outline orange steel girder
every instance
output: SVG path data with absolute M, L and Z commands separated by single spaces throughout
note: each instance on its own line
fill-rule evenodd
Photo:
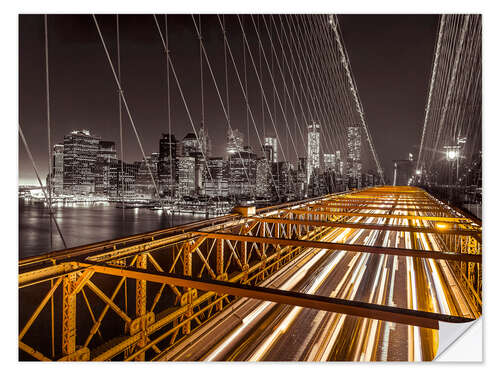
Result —
M 417 257 L 424 258 L 441 259 L 453 261 L 481 262 L 482 256 L 478 254 L 465 254 L 449 252 L 430 251 L 396 248 L 376 246 L 356 245 L 341 243 L 336 243 L 316 241 L 279 238 L 260 237 L 252 236 L 245 236 L 228 233 L 196 232 L 194 233 L 208 238 L 247 242 L 265 243 L 277 246 L 295 246 L 299 247 L 349 251 L 403 256 Z
M 336 212 L 325 210 L 307 210 L 291 209 L 286 212 L 291 212 L 296 214 L 317 215 L 335 216 L 350 217 L 361 217 L 384 218 L 406 219 L 413 220 L 433 221 L 446 222 L 458 222 L 471 221 L 467 218 L 453 217 L 427 216 L 399 215 L 387 214 L 364 213 L 354 212 Z
M 313 295 L 289 291 L 234 283 L 216 280 L 208 280 L 172 274 L 160 273 L 153 271 L 146 272 L 133 269 L 127 269 L 111 266 L 105 266 L 98 264 L 86 264 L 96 272 L 118 276 L 124 276 L 159 283 L 167 283 L 189 288 L 205 290 L 210 290 L 219 294 L 226 294 L 263 300 L 284 304 L 299 306 L 381 320 L 433 329 L 439 329 L 439 321 L 454 323 L 470 322 L 474 319 L 445 315 L 367 303 Z

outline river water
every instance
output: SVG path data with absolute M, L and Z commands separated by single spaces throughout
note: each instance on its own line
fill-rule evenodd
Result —
M 117 207 L 112 203 L 87 204 L 82 203 L 54 207 L 55 216 L 60 227 L 68 248 L 144 232 L 166 228 L 205 219 L 205 215 L 170 215 L 160 211 L 155 211 L 145 208 L 122 209 Z M 50 219 L 48 209 L 41 203 L 29 202 L 23 199 L 19 199 L 19 259 L 31 256 L 43 254 L 51 251 Z M 59 250 L 65 248 L 53 223 L 52 225 L 52 250 Z

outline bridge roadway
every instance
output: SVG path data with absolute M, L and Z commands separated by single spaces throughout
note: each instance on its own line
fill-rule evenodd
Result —
M 430 312 L 430 320 L 473 319 L 481 315 L 481 222 L 445 205 L 416 187 L 381 187 L 234 215 L 214 222 L 209 227 L 198 224 L 183 227 L 180 232 L 174 228 L 162 233 L 133 236 L 125 241 L 121 239 L 20 261 L 20 288 L 75 272 L 81 277 L 73 285 L 73 296 L 84 290 L 85 285 L 126 322 L 126 334 L 99 347 L 91 346 L 96 332 L 105 328 L 101 318 L 91 314 L 94 327 L 85 342 L 73 338 L 73 343 L 83 344 L 83 348 L 73 347 L 73 353 L 85 353 L 76 359 L 206 360 L 206 361 L 407 361 L 432 360 L 438 347 L 438 331 L 417 320 L 411 325 L 398 323 L 405 313 Z M 142 328 L 148 340 L 143 342 L 131 327 L 134 324 L 124 303 L 114 300 L 120 284 L 110 297 L 89 280 L 94 273 L 148 280 L 147 285 L 164 280 L 177 295 L 175 305 L 187 295 L 188 305 L 181 302 L 180 313 L 174 312 L 170 301 L 166 310 L 170 314 L 155 312 L 155 306 L 167 297 L 158 291 L 149 311 L 155 312 L 155 323 Z M 353 308 L 352 313 L 342 314 L 339 305 L 316 305 L 306 300 L 307 295 L 330 297 L 336 301 L 359 301 L 374 314 Z M 161 266 L 153 250 L 164 251 L 164 245 L 157 248 L 143 246 L 145 239 L 183 244 L 176 257 Z M 226 293 L 222 295 L 207 293 L 195 299 L 187 287 L 196 274 L 212 273 L 219 281 L 200 280 L 203 289 Z M 37 317 L 36 310 L 20 333 L 20 349 L 38 359 L 49 359 L 42 351 L 25 343 L 23 339 Z M 141 274 L 132 270 L 138 255 L 146 252 L 155 270 Z M 146 301 L 139 303 L 143 284 L 136 282 L 136 322 L 147 316 Z M 70 320 L 63 312 L 63 360 L 75 360 L 75 354 L 65 352 L 64 324 L 72 323 L 76 332 L 76 321 Z M 171 277 L 180 255 L 184 257 L 183 274 L 190 280 Z M 51 268 L 72 264 L 69 269 L 50 271 L 37 265 L 49 261 L 60 264 Z M 172 329 L 157 336 L 155 324 L 159 327 L 171 321 Z M 227 285 L 255 285 L 254 290 L 227 289 Z M 208 306 L 217 306 L 218 311 L 202 320 Z M 378 306 L 389 306 L 389 315 L 377 315 Z M 286 293 L 299 292 L 294 306 Z M 201 260 L 196 268 L 191 254 L 199 254 Z M 209 294 L 209 305 L 195 304 Z M 217 248 L 217 260 L 215 262 L 212 249 Z M 272 295 L 272 291 L 282 291 L 282 296 Z M 230 300 L 223 296 L 231 295 L 241 296 Z M 86 294 L 84 297 L 90 312 L 91 310 Z M 148 306 L 153 295 L 148 293 Z M 180 293 L 175 285 L 184 287 Z
M 200 329 L 198 333 L 182 342 L 158 359 L 185 361 L 193 360 L 218 361 L 224 360 L 241 361 L 364 361 L 368 360 L 387 361 L 408 361 L 431 360 L 435 355 L 438 344 L 438 332 L 434 330 L 316 310 L 245 299 L 221 316 Z M 474 318 L 480 313 L 468 303 L 467 297 L 459 287 L 446 261 L 440 260 L 356 253 L 341 251 L 331 252 L 310 249 L 279 275 L 263 284 L 282 289 L 348 299 Z M 322 241 L 406 248 L 412 248 L 411 233 L 362 229 L 334 228 L 323 234 Z M 431 235 L 419 235 L 417 249 L 443 251 L 441 244 Z M 413 210 L 401 209 L 391 211 L 396 215 L 426 216 L 429 212 L 419 209 L 418 204 Z M 384 224 L 385 219 L 377 218 L 350 219 L 351 223 Z M 408 219 L 390 219 L 390 225 L 408 225 Z M 359 209 L 362 213 L 384 214 L 386 210 Z

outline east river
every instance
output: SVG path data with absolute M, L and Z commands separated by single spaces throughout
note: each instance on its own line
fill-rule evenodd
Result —
M 79 203 L 54 207 L 54 213 L 68 247 L 73 247 L 149 231 L 161 229 L 205 219 L 205 215 L 170 215 L 160 210 L 156 211 L 145 208 L 137 208 L 127 209 L 117 208 L 114 203 L 94 203 L 90 204 Z M 53 223 L 52 225 L 52 248 L 51 243 L 50 217 L 48 209 L 40 202 L 30 202 L 19 198 L 19 259 L 50 252 L 52 250 L 59 250 L 65 248 Z

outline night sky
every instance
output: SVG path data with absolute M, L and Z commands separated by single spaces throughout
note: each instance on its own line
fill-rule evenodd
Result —
M 409 152 L 418 153 L 416 148 L 420 138 L 439 17 L 434 15 L 340 15 L 339 21 L 368 124 L 380 159 L 387 178 L 392 175 L 392 159 L 406 158 Z M 75 129 L 87 129 L 106 140 L 119 141 L 117 88 L 91 16 L 87 15 L 52 15 L 48 17 L 49 29 L 49 50 L 52 144 L 62 142 L 64 135 Z M 120 16 L 122 83 L 133 117 L 147 154 L 158 151 L 158 141 L 162 132 L 167 132 L 167 101 L 165 56 L 152 15 Z M 44 181 L 48 170 L 45 98 L 45 68 L 43 15 L 20 15 L 19 20 L 19 120 Z M 200 127 L 200 95 L 198 42 L 190 15 L 168 16 L 169 35 L 173 61 L 191 111 L 196 129 Z M 225 138 L 224 134 L 227 124 L 205 65 L 205 92 L 206 126 L 213 143 L 213 154 L 222 156 Z M 220 88 L 224 89 L 224 68 L 222 36 L 215 16 L 203 15 L 202 20 L 202 33 Z M 230 113 L 232 126 L 246 133 L 244 102 L 235 74 L 229 70 Z M 192 130 L 173 79 L 171 83 L 173 132 L 179 140 Z M 124 159 L 129 162 L 142 159 L 136 139 L 124 112 Z M 116 61 L 115 16 L 100 15 L 98 20 L 112 56 Z M 19 142 L 19 184 L 35 183 L 35 176 L 23 145 Z M 241 60 L 242 50 L 241 34 L 236 17 L 226 17 L 229 40 L 237 59 Z M 260 100 L 255 80 L 249 77 L 249 92 L 251 107 L 260 114 Z M 251 144 L 256 151 L 258 145 L 252 123 L 250 126 Z M 288 152 L 290 160 L 295 161 L 295 155 L 290 146 Z M 279 130 L 281 139 L 286 139 L 283 125 Z M 250 44 L 255 43 L 255 35 L 249 32 Z M 305 153 L 300 144 L 298 151 L 303 157 Z M 163 16 L 158 18 L 163 26 Z M 271 126 L 268 120 L 266 131 Z

